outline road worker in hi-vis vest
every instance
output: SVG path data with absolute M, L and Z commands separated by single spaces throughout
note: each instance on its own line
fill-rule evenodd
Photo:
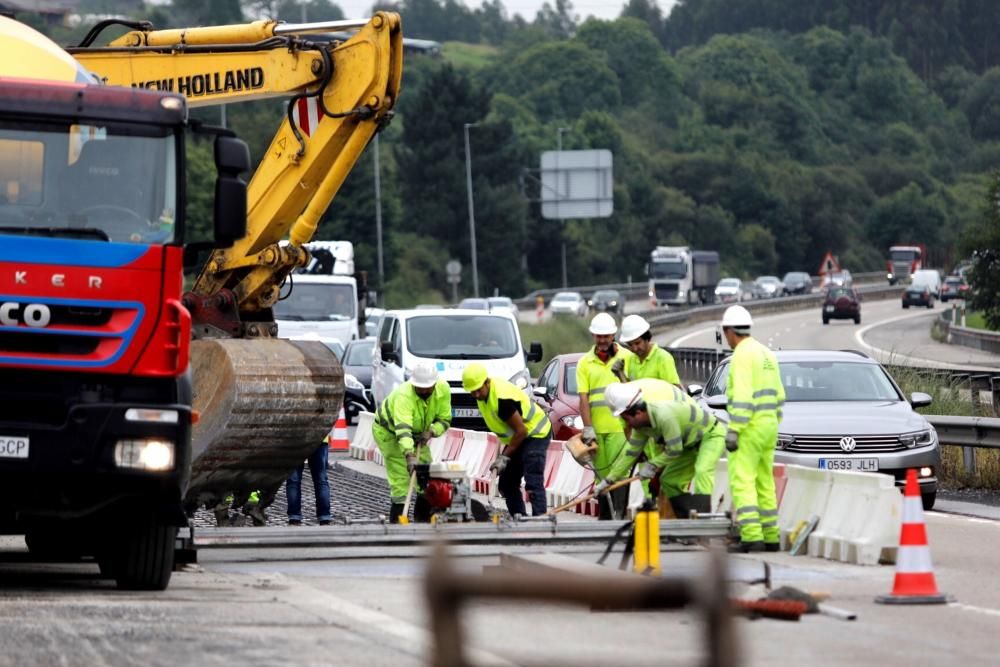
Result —
M 489 429 L 497 435 L 501 443 L 501 451 L 489 468 L 499 475 L 498 487 L 507 504 L 508 511 L 514 516 L 527 514 L 521 490 L 522 477 L 528 494 L 534 516 L 543 516 L 547 511 L 544 483 L 545 460 L 552 432 L 551 425 L 546 414 L 525 391 L 505 379 L 488 376 L 487 369 L 482 364 L 472 363 L 464 369 L 462 378 L 463 388 L 477 400 L 478 407 Z

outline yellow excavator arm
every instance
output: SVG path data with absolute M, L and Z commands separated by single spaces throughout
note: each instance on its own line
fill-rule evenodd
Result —
M 313 238 L 320 219 L 372 137 L 389 119 L 400 89 L 403 48 L 399 15 L 380 11 L 369 20 L 289 25 L 267 20 L 240 25 L 180 29 L 132 31 L 102 47 L 68 49 L 84 66 L 112 85 L 135 86 L 183 93 L 192 107 L 279 97 L 289 98 L 288 111 L 248 187 L 247 236 L 228 249 L 216 251 L 204 267 L 192 291 L 205 298 L 229 289 L 243 323 L 265 321 L 286 277 L 295 267 L 307 264 L 309 255 L 301 246 Z M 251 324 L 237 336 L 274 335 L 274 331 Z M 329 33 L 357 29 L 347 40 L 328 39 Z
M 281 97 L 288 99 L 285 116 L 249 184 L 247 196 L 247 234 L 230 248 L 215 250 L 183 302 L 191 312 L 197 340 L 192 342 L 193 409 L 202 415 L 192 432 L 192 473 L 187 505 L 214 504 L 232 494 L 239 506 L 257 489 L 261 492 L 261 506 L 266 506 L 290 472 L 319 446 L 339 411 L 344 391 L 343 371 L 334 355 L 320 342 L 279 340 L 271 312 L 282 284 L 295 267 L 305 265 L 310 257 L 302 245 L 312 239 L 320 219 L 375 132 L 389 120 L 400 89 L 403 48 L 399 15 L 380 11 L 369 20 L 290 25 L 267 21 L 238 25 L 155 31 L 147 24 L 130 24 L 135 29 L 104 46 L 91 46 L 103 26 L 97 26 L 78 48 L 67 49 L 83 66 L 112 85 L 145 87 L 185 94 L 191 107 Z

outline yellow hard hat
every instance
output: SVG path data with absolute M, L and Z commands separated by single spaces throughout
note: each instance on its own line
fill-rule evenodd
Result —
M 488 378 L 487 369 L 482 364 L 474 363 L 469 365 L 463 370 L 462 379 L 463 388 L 468 392 L 472 392 L 481 388 Z

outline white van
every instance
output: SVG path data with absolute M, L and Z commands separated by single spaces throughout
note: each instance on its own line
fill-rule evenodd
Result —
M 914 272 L 911 277 L 911 284 L 927 287 L 934 299 L 939 299 L 942 280 L 939 272 L 934 269 L 921 269 Z
M 435 309 L 389 310 L 382 317 L 378 332 L 378 344 L 374 347 L 372 390 L 375 402 L 378 406 L 392 390 L 406 379 L 408 370 L 419 362 L 431 362 L 437 367 L 440 377 L 448 382 L 452 389 L 453 427 L 484 430 L 485 426 L 474 399 L 462 387 L 461 379 L 464 368 L 474 361 L 484 364 L 490 374 L 507 379 L 523 389 L 529 387 L 531 381 L 526 363 L 542 360 L 542 345 L 536 342 L 531 343 L 529 352 L 524 352 L 516 318 L 509 309 L 490 311 L 439 308 Z

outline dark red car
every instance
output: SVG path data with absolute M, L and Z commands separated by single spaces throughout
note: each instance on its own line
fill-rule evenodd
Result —
M 577 392 L 576 375 L 577 363 L 584 353 L 570 353 L 556 356 L 547 364 L 541 373 L 534 389 L 534 394 L 539 403 L 546 411 L 552 424 L 554 440 L 565 440 L 581 432 L 583 427 L 582 420 L 579 414 L 579 397 Z
M 831 319 L 853 319 L 856 325 L 861 322 L 860 297 L 852 287 L 832 286 L 828 289 L 822 308 L 822 320 L 824 325 L 828 324 Z
M 952 275 L 947 277 L 941 287 L 940 298 L 941 302 L 946 302 L 950 299 L 955 299 L 959 298 L 963 299 L 967 297 L 970 287 L 963 276 Z

